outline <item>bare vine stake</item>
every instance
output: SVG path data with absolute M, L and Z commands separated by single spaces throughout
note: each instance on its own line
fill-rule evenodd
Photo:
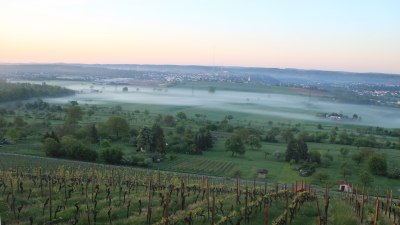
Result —
M 389 218 L 391 218 L 392 206 L 392 190 L 390 190 L 390 194 L 389 209 Z
M 184 210 L 184 200 L 185 202 L 184 197 L 185 199 L 184 192 L 184 185 L 183 176 L 181 179 L 180 193 L 181 201 L 181 210 Z
M 64 167 L 63 176 L 64 180 L 63 178 L 64 188 L 64 206 L 68 205 L 67 204 L 67 186 L 66 171 Z
M 245 222 L 247 222 L 248 208 L 248 188 L 246 185 L 245 192 L 245 214 L 244 212 L 245 218 Z
M 385 211 L 385 215 L 387 215 L 388 208 L 389 202 L 389 189 L 387 189 L 386 192 L 386 202 Z
M 166 204 L 165 215 L 166 219 L 165 221 L 165 225 L 168 225 L 169 221 L 168 220 L 168 214 L 169 200 L 169 194 L 167 190 L 166 195 Z
M 160 176 L 160 172 L 158 169 L 158 190 L 160 190 L 161 186 L 161 180 Z
M 328 223 L 328 216 L 329 200 L 329 189 L 327 184 L 326 183 L 325 190 L 325 221 L 324 221 L 325 223 L 323 224 L 327 225 Z
M 377 225 L 378 216 L 379 208 L 379 203 L 378 192 L 376 192 L 376 197 L 375 212 L 374 221 L 374 225 Z
M 209 193 L 209 179 L 207 175 L 206 180 L 206 190 L 207 206 L 207 211 L 208 221 L 210 218 L 210 208 Z
M 321 214 L 318 201 L 318 197 L 316 197 L 316 201 L 315 199 L 317 206 L 317 211 L 318 209 L 317 214 L 317 224 L 320 225 L 321 223 Z
M 151 217 L 151 192 L 152 180 L 149 174 L 148 181 L 148 200 L 147 215 L 147 224 L 150 225 Z
M 287 188 L 286 183 L 284 187 L 285 189 L 285 193 L 286 207 L 285 220 L 285 224 L 289 223 L 288 222 L 289 205 L 288 197 L 288 193 L 286 192 Z
M 211 225 L 214 225 L 215 217 L 215 192 L 213 192 L 212 208 L 212 216 Z
M 49 189 L 49 218 L 51 222 L 52 220 L 52 183 L 53 185 L 52 179 L 50 176 L 48 181 Z
M 126 218 L 129 218 L 129 214 L 131 203 L 131 199 L 129 199 L 127 207 L 127 213 Z
M 43 196 L 43 185 L 42 172 L 41 167 L 39 171 L 40 181 L 40 186 L 41 196 Z
M 269 221 L 269 210 L 267 206 L 266 209 L 266 220 L 265 225 L 268 225 Z
M 365 195 L 364 191 L 365 187 L 363 185 L 362 193 L 362 197 L 361 212 L 361 223 L 363 223 L 364 209 L 365 200 L 364 199 L 364 193 Z
M 89 225 L 91 224 L 90 217 L 90 211 L 89 206 L 88 195 L 87 191 L 88 187 L 88 180 L 86 180 L 85 193 L 86 207 L 87 217 L 87 221 Z

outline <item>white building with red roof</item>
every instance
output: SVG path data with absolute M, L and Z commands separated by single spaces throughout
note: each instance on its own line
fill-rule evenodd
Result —
M 343 180 L 339 182 L 340 186 L 339 184 L 339 190 L 342 192 L 352 192 L 352 188 L 350 184 L 345 180 Z

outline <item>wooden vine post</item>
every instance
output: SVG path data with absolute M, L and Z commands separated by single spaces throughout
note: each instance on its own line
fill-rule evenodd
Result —
M 379 209 L 379 203 L 378 192 L 376 192 L 376 197 L 375 212 L 374 221 L 374 225 L 378 225 L 377 224 Z
M 215 192 L 213 192 L 212 205 L 212 214 L 211 225 L 214 225 L 215 221 Z
M 88 185 L 89 181 L 87 177 L 86 181 L 85 190 L 85 195 L 86 207 L 87 221 L 89 225 L 91 224 L 90 217 L 90 210 L 89 206 L 88 193 Z
M 236 177 L 236 204 L 239 204 L 240 194 L 240 178 L 238 174 Z
M 165 225 L 168 225 L 169 221 L 168 220 L 168 214 L 169 200 L 169 194 L 170 193 L 166 192 L 166 202 L 165 215 L 166 219 L 165 220 Z
M 51 222 L 52 220 L 52 180 L 50 176 L 49 178 L 48 184 L 49 188 L 49 218 Z
M 152 179 L 149 174 L 148 179 L 148 199 L 147 216 L 147 224 L 150 225 L 151 223 L 151 195 L 152 181 Z
M 365 187 L 363 186 L 362 192 L 362 196 L 361 211 L 361 223 L 363 223 L 364 211 L 364 206 L 365 202 L 364 198 L 365 192 L 364 194 L 365 190 Z
M 288 195 L 286 183 L 284 187 L 285 189 L 285 195 L 286 207 L 285 220 L 285 224 L 288 224 L 288 220 L 289 206 L 289 202 L 288 197 L 289 197 Z
M 325 211 L 325 219 L 324 224 L 327 225 L 328 223 L 328 216 L 329 200 L 329 189 L 327 183 L 325 186 L 325 209 L 324 207 Z
M 210 201 L 209 196 L 209 179 L 207 175 L 206 180 L 206 191 L 207 207 L 207 217 L 209 221 L 210 218 L 210 203 L 209 199 Z

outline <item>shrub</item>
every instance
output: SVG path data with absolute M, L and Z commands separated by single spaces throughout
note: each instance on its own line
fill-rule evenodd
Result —
M 85 145 L 80 141 L 70 136 L 64 136 L 61 141 L 61 147 L 63 151 L 64 151 L 67 158 L 85 161 L 96 161 L 96 160 L 98 156 L 97 152 L 91 149 Z
M 319 164 L 321 163 L 321 155 L 319 151 L 311 151 L 309 155 L 310 161 Z
M 65 152 L 62 150 L 60 145 L 55 139 L 51 138 L 48 138 L 44 139 L 42 146 L 43 151 L 45 152 L 46 156 L 55 157 L 63 157 L 65 156 Z
M 376 175 L 386 175 L 387 169 L 387 165 L 386 158 L 382 155 L 377 155 L 377 154 L 373 156 L 368 160 L 368 165 L 370 172 Z
M 101 151 L 101 159 L 105 162 L 111 164 L 121 164 L 122 160 L 124 154 L 123 153 L 120 149 L 113 147 L 109 147 L 104 149 Z

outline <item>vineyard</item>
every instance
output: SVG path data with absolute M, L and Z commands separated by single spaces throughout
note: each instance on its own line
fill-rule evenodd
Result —
M 248 224 L 345 224 L 339 219 L 344 215 L 329 215 L 336 210 L 330 208 L 330 201 L 334 206 L 348 207 L 354 210 L 351 216 L 353 220 L 363 224 L 372 224 L 375 219 L 381 224 L 389 224 L 389 220 L 396 221 L 400 219 L 399 212 L 392 195 L 388 192 L 387 198 L 374 198 L 367 195 L 367 191 L 330 195 L 328 188 L 318 190 L 303 182 L 290 185 L 234 179 L 200 176 L 148 170 L 139 170 L 127 167 L 117 167 L 95 164 L 48 159 L 36 157 L 26 157 L 1 154 L 0 189 L 0 213 L 3 224 L 158 224 L 227 224 L 231 225 Z M 378 214 L 375 215 L 376 203 Z
M 230 171 L 235 171 L 240 169 L 237 165 L 236 163 L 230 162 L 223 162 L 214 160 L 204 159 L 192 159 L 189 161 L 183 158 L 182 159 L 178 159 L 174 161 L 173 165 L 169 166 L 168 168 L 169 170 L 184 171 L 188 173 L 193 173 L 200 174 L 198 173 L 210 174 L 214 174 L 219 176 L 223 176 L 232 172 Z

